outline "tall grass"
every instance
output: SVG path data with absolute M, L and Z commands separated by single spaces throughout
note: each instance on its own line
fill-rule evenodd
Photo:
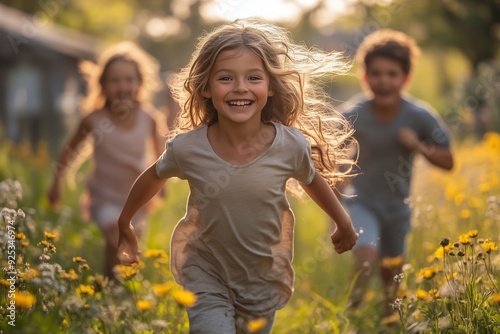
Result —
M 499 265 L 500 207 L 500 136 L 491 132 L 480 142 L 464 143 L 455 148 L 457 165 L 453 172 L 447 173 L 431 167 L 424 161 L 418 161 L 410 201 L 414 211 L 412 230 L 407 241 L 408 254 L 403 273 L 397 277 L 401 282 L 397 300 L 393 305 L 395 316 L 388 320 L 380 310 L 384 308 L 380 284 L 376 278 L 364 298 L 364 307 L 356 310 L 349 309 L 347 302 L 352 282 L 350 269 L 352 262 L 351 253 L 339 255 L 334 252 L 328 239 L 333 227 L 324 214 L 309 198 L 302 201 L 290 199 L 296 216 L 296 233 L 294 266 L 296 274 L 295 292 L 289 304 L 277 314 L 273 333 L 499 333 L 500 323 Z M 57 213 L 49 209 L 45 197 L 51 174 L 51 164 L 42 151 L 35 157 L 26 148 L 4 145 L 0 150 L 0 206 L 4 208 L 0 225 L 0 248 L 2 252 L 3 270 L 0 276 L 0 331 L 10 333 L 188 333 L 186 309 L 193 302 L 190 295 L 174 283 L 168 267 L 169 238 L 176 223 L 184 213 L 188 188 L 184 182 L 172 180 L 167 184 L 167 196 L 154 206 L 141 246 L 143 253 L 141 265 L 135 268 L 117 267 L 121 283 L 108 283 L 101 275 L 103 240 L 95 224 L 82 220 L 80 207 L 85 177 L 88 167 L 84 165 L 75 175 L 75 183 L 64 182 L 64 204 Z M 15 327 L 8 324 L 12 295 L 16 295 Z M 15 263 L 9 263 L 9 233 L 14 236 Z M 251 330 L 259 330 L 259 321 L 248 325 Z

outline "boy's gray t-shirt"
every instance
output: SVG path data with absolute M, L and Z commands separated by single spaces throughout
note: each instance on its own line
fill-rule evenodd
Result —
M 416 132 L 420 140 L 432 146 L 439 147 L 450 147 L 450 136 L 442 120 L 430 106 L 423 102 L 408 96 L 404 96 L 401 108 L 395 119 L 388 122 L 384 122 L 376 118 L 371 106 L 371 101 L 368 97 L 359 99 L 347 109 L 348 103 L 340 107 L 343 114 L 353 126 L 355 130 L 354 136 L 358 142 L 359 154 L 356 171 L 359 174 L 351 180 L 352 189 L 356 196 L 351 201 L 386 210 L 408 210 L 408 206 L 404 200 L 409 196 L 413 167 L 414 152 L 408 149 L 398 141 L 398 131 L 403 128 L 410 128 Z
M 208 140 L 206 125 L 184 134 L 178 135 L 166 143 L 166 149 L 157 162 L 157 175 L 163 178 L 177 177 L 188 181 L 190 190 L 185 216 L 179 221 L 172 236 L 171 247 L 171 268 L 176 281 L 187 289 L 197 293 L 205 292 L 222 294 L 229 297 L 237 307 L 254 314 L 265 314 L 283 307 L 292 295 L 294 273 L 291 265 L 293 254 L 294 216 L 285 194 L 287 179 L 292 178 L 309 185 L 315 174 L 315 168 L 311 158 L 309 143 L 299 130 L 272 122 L 276 130 L 275 138 L 267 150 L 255 158 L 255 145 L 259 145 L 259 137 L 241 148 L 255 159 L 243 165 L 234 165 L 222 159 L 215 153 Z

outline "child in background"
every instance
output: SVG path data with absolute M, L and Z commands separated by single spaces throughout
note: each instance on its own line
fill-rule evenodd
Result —
M 85 101 L 86 108 L 90 111 L 80 122 L 77 129 L 63 149 L 54 171 L 54 178 L 48 194 L 49 203 L 56 209 L 61 199 L 61 181 L 64 173 L 72 163 L 83 155 L 86 143 L 91 141 L 93 149 L 93 170 L 87 183 L 89 203 L 89 217 L 97 223 L 105 238 L 104 275 L 109 278 L 113 277 L 113 268 L 118 262 L 116 249 L 118 240 L 118 218 L 131 186 L 139 175 L 162 150 L 161 138 L 157 130 L 156 111 L 146 103 L 156 89 L 158 81 L 157 77 L 158 69 L 157 61 L 134 43 L 124 42 L 110 48 L 103 53 L 97 66 L 90 67 L 86 64 L 89 77 L 89 93 Z M 144 218 L 145 208 L 134 216 L 133 220 L 136 236 L 140 236 Z
M 353 251 L 355 262 L 354 274 L 358 274 L 351 298 L 354 307 L 361 302 L 366 287 L 375 269 L 379 267 L 387 303 L 387 312 L 390 312 L 390 303 L 394 300 L 397 284 L 393 276 L 402 270 L 406 237 L 410 229 L 410 207 L 406 200 L 409 195 L 414 156 L 418 153 L 425 157 L 431 164 L 446 170 L 452 169 L 453 162 L 448 131 L 435 111 L 428 105 L 411 97 L 402 91 L 409 81 L 415 56 L 420 52 L 413 39 L 403 33 L 391 30 L 380 30 L 364 38 L 357 52 L 356 59 L 364 71 L 363 76 L 369 92 L 355 97 L 339 108 L 355 129 L 354 136 L 358 143 L 358 173 L 345 192 L 355 196 L 345 199 L 346 207 L 357 230 L 362 232 Z M 391 258 L 397 268 L 389 268 L 378 263 L 385 258 Z
M 119 219 L 119 255 L 124 265 L 138 262 L 138 245 L 130 220 L 141 206 L 162 188 L 168 178 L 176 177 L 188 181 L 190 190 L 186 213 L 176 226 L 171 243 L 171 268 L 176 281 L 197 295 L 197 303 L 188 310 L 190 333 L 247 333 L 246 324 L 250 319 L 265 318 L 266 326 L 258 333 L 270 333 L 276 310 L 285 306 L 293 291 L 294 274 L 292 269 L 294 217 L 286 197 L 287 181 L 293 177 L 301 187 L 332 219 L 337 227 L 331 238 L 336 251 L 340 253 L 350 250 L 358 239 L 349 218 L 332 190 L 335 180 L 344 178 L 337 165 L 349 162 L 344 143 L 351 134 L 349 125 L 332 107 L 316 84 L 323 75 L 341 73 L 346 70 L 339 54 L 324 52 L 293 43 L 284 28 L 254 20 L 238 20 L 217 28 L 203 37 L 189 63 L 180 73 L 171 88 L 183 108 L 180 113 L 178 134 L 168 141 L 164 153 L 138 179 L 133 186 Z

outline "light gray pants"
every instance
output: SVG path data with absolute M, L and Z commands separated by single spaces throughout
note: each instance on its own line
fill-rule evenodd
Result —
M 249 333 L 258 334 L 267 334 L 271 333 L 275 315 L 275 311 L 266 316 L 267 322 L 263 329 L 259 331 L 251 332 L 247 327 L 249 321 L 260 317 L 243 313 L 235 308 L 228 298 L 220 294 L 208 293 L 198 293 L 196 304 L 187 309 L 189 320 L 190 334 L 245 334 Z

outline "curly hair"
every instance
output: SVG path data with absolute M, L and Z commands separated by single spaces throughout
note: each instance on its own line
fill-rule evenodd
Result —
M 353 129 L 328 100 L 328 96 L 322 86 L 326 79 L 332 79 L 335 75 L 348 73 L 350 66 L 343 58 L 343 54 L 335 52 L 328 52 L 293 42 L 286 30 L 279 26 L 254 19 L 241 19 L 227 24 L 221 25 L 200 37 L 196 49 L 189 62 L 176 76 L 171 85 L 172 94 L 183 107 L 177 120 L 177 133 L 191 130 L 205 124 L 212 124 L 218 121 L 217 112 L 210 99 L 203 96 L 203 92 L 207 89 L 209 76 L 218 55 L 223 51 L 247 48 L 259 56 L 270 78 L 270 90 L 274 93 L 269 98 L 261 114 L 261 121 L 266 122 L 276 122 L 288 126 L 298 128 L 310 142 L 312 151 L 312 158 L 318 171 L 332 187 L 338 179 L 348 175 L 354 163 L 348 153 L 349 146 L 353 143 L 352 135 Z
M 400 63 L 405 74 L 409 74 L 417 57 L 419 56 L 420 50 L 414 39 L 406 34 L 405 33 L 389 29 L 380 29 L 365 37 L 359 46 L 356 55 L 356 61 L 366 70 L 372 60 L 377 57 L 382 57 L 394 60 Z

